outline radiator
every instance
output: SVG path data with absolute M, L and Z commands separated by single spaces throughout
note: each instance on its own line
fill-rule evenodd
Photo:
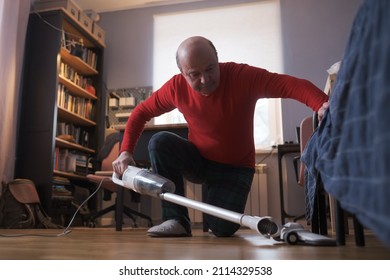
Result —
M 202 187 L 200 184 L 196 184 L 188 181 L 186 181 L 186 186 L 185 190 L 187 198 L 192 199 L 198 201 L 202 201 Z M 191 208 L 188 208 L 189 217 L 192 223 L 202 223 L 203 219 L 202 216 L 202 212 L 195 210 Z
M 267 164 L 256 164 L 256 171 L 253 180 L 250 193 L 249 193 L 245 210 L 245 214 L 256 216 L 265 216 L 269 215 L 268 206 L 268 197 L 267 174 Z
M 260 164 L 256 166 L 256 172 L 252 183 L 251 190 L 248 197 L 246 207 L 244 213 L 249 215 L 256 216 L 267 216 L 269 212 L 268 209 L 268 202 L 267 171 L 267 164 Z M 186 181 L 186 197 L 195 200 L 202 201 L 202 189 L 201 185 Z M 189 213 L 189 217 L 193 223 L 200 223 L 203 221 L 201 212 L 193 209 L 188 208 Z

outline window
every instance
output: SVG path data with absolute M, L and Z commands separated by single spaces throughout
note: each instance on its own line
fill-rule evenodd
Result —
M 179 73 L 175 59 L 177 47 L 185 38 L 196 35 L 204 36 L 212 41 L 217 49 L 220 62 L 231 61 L 248 64 L 266 69 L 273 72 L 282 72 L 282 61 L 279 0 L 265 0 L 257 2 L 199 10 L 168 14 L 157 14 L 154 18 L 154 43 L 153 88 L 157 89 L 175 74 Z M 256 149 L 263 149 L 280 142 L 282 138 L 280 103 L 280 99 L 262 99 L 257 102 L 254 123 L 254 135 Z M 186 122 L 179 111 L 175 110 L 155 119 L 155 124 L 178 123 Z

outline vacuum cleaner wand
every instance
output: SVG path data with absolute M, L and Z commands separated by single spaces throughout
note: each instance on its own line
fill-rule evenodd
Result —
M 260 217 L 243 214 L 232 211 L 194 200 L 174 194 L 175 186 L 173 182 L 157 174 L 155 174 L 145 169 L 141 169 L 133 166 L 128 166 L 122 176 L 122 181 L 117 177 L 115 173 L 112 176 L 113 182 L 119 185 L 132 190 L 138 193 L 160 198 L 162 200 L 171 202 L 183 206 L 188 207 L 219 218 L 250 228 L 267 237 L 272 237 L 279 236 L 280 232 L 280 227 L 275 223 L 271 217 Z

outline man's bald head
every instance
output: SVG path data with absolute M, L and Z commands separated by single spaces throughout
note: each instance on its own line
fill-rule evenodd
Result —
M 205 38 L 198 36 L 194 36 L 183 41 L 178 48 L 176 55 L 177 64 L 182 74 L 190 86 L 201 95 L 208 96 L 216 90 L 220 82 L 220 73 L 217 52 L 212 42 Z
M 215 56 L 215 57 L 218 62 L 218 57 L 216 48 L 211 41 L 203 37 L 199 36 L 193 36 L 183 41 L 179 46 L 176 53 L 176 60 L 178 68 L 182 71 L 181 61 L 186 61 L 190 59 L 199 57 L 199 55 L 211 55 Z

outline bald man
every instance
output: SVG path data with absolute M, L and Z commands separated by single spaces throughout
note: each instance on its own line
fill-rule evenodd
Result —
M 255 169 L 255 152 L 253 132 L 253 121 L 256 102 L 261 98 L 291 98 L 304 103 L 322 116 L 327 107 L 327 95 L 308 81 L 285 75 L 271 73 L 264 69 L 232 62 L 220 63 L 216 49 L 210 40 L 196 36 L 187 39 L 179 45 L 176 55 L 177 64 L 181 73 L 174 76 L 148 98 L 134 109 L 127 122 L 119 157 L 113 163 L 113 170 L 120 175 L 125 171 L 128 165 L 134 165 L 133 152 L 138 139 L 142 132 L 147 121 L 152 118 L 177 108 L 183 115 L 187 122 L 189 130 L 188 140 L 168 132 L 159 132 L 151 138 L 148 148 L 153 172 L 161 175 L 173 181 L 176 187 L 176 194 L 184 196 L 184 178 L 189 181 L 200 184 L 207 188 L 208 193 L 206 203 L 241 213 L 244 211 L 248 194 L 251 186 Z M 162 200 L 162 215 L 163 223 L 148 230 L 148 235 L 154 237 L 180 237 L 191 236 L 191 224 L 187 208 Z M 240 225 L 207 214 L 204 222 L 216 237 L 231 237 L 239 229 Z

